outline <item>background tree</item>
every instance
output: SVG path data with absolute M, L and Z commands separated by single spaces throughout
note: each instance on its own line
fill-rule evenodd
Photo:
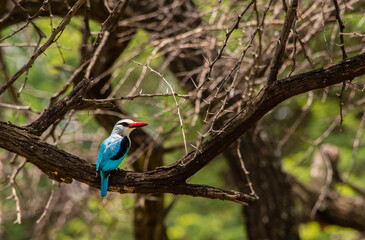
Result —
M 5 1 L 0 10 L 0 58 L 2 82 L 0 89 L 0 147 L 4 149 L 1 153 L 0 172 L 2 181 L 0 227 L 1 239 L 16 239 L 118 238 L 122 235 L 137 239 L 234 239 L 321 239 L 336 236 L 351 239 L 360 238 L 365 229 L 363 172 L 365 161 L 363 157 L 364 93 L 365 58 L 363 1 L 243 1 L 126 1 Z M 99 197 L 100 178 L 95 174 L 95 163 L 99 145 L 118 119 L 126 117 L 150 122 L 150 128 L 132 133 L 133 149 L 122 167 L 131 171 L 117 170 L 111 177 L 108 197 L 104 200 Z M 244 224 L 238 215 L 241 205 Z M 112 191 L 136 195 L 113 194 Z M 182 195 L 202 197 L 191 199 Z M 223 202 L 206 198 L 229 200 Z

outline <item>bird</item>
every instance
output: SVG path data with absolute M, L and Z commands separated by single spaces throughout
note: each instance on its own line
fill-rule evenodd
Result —
M 101 180 L 101 197 L 105 197 L 107 194 L 108 182 L 111 171 L 117 169 L 119 165 L 125 157 L 129 150 L 131 145 L 131 141 L 129 135 L 135 128 L 142 127 L 148 125 L 148 123 L 142 122 L 136 122 L 132 120 L 128 119 L 124 119 L 118 121 L 115 125 L 109 137 L 104 140 L 101 145 L 99 149 L 96 167 L 96 171 L 100 172 Z

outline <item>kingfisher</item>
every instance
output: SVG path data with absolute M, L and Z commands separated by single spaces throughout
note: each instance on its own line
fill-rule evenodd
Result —
M 131 145 L 131 141 L 129 135 L 135 128 L 142 127 L 148 125 L 147 123 L 143 122 L 135 122 L 129 119 L 124 119 L 118 121 L 115 125 L 110 136 L 103 141 L 100 147 L 96 167 L 96 171 L 99 171 L 101 176 L 101 196 L 104 197 L 107 195 L 108 182 L 111 171 L 117 169 L 117 168 L 125 157 L 129 150 Z

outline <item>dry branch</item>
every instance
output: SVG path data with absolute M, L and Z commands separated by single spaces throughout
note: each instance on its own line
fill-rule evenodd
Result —
M 55 39 L 59 37 L 62 32 L 66 27 L 71 20 L 71 19 L 79 8 L 81 7 L 85 0 L 79 0 L 70 10 L 62 21 L 57 28 L 54 29 L 51 35 L 48 39 L 31 57 L 28 62 L 21 67 L 8 81 L 7 83 L 0 88 L 0 95 L 8 88 L 26 71 L 30 68 L 38 57 L 53 43 L 54 43 Z
M 290 31 L 292 28 L 293 23 L 296 19 L 297 12 L 298 2 L 297 0 L 293 0 L 286 15 L 286 16 L 282 31 L 279 39 L 277 45 L 273 60 L 268 79 L 268 82 L 271 83 L 277 80 L 277 75 L 282 64 L 283 59 L 286 47 L 286 45 L 289 35 Z
M 358 230 L 362 232 L 365 230 L 365 212 L 361 211 L 365 203 L 364 199 L 359 197 L 350 197 L 342 196 L 335 191 L 331 191 L 327 193 L 321 206 L 315 213 L 314 219 L 320 222 L 327 224 L 334 224 L 345 227 L 350 227 Z M 308 208 L 308 206 L 314 206 L 318 198 L 321 193 L 316 189 L 312 186 L 307 186 L 298 181 L 295 177 L 289 175 L 289 179 L 292 184 L 294 194 L 298 196 L 301 200 L 305 208 Z M 311 209 L 305 209 L 303 217 L 305 221 L 313 220 L 313 216 L 311 216 Z
M 109 190 L 124 193 L 165 193 L 182 194 L 221 199 L 244 203 L 254 199 L 250 195 L 203 186 L 186 184 L 186 180 L 206 165 L 259 120 L 263 116 L 281 102 L 295 95 L 308 91 L 321 88 L 343 82 L 365 74 L 365 53 L 332 65 L 277 81 L 263 88 L 253 100 L 237 115 L 230 120 L 218 133 L 201 145 L 198 152 L 191 152 L 172 165 L 145 172 L 127 172 L 120 169 L 111 175 Z M 0 147 L 20 155 L 39 168 L 55 181 L 70 183 L 74 179 L 99 189 L 100 184 L 99 179 L 95 174 L 95 165 L 68 153 L 39 139 L 37 135 L 33 134 L 30 130 L 39 129 L 39 123 L 37 128 L 22 128 L 2 122 L 0 126 Z M 48 114 L 52 114 L 50 109 Z
M 37 136 L 28 132 L 27 130 L 13 125 L 0 122 L 0 146 L 12 152 L 21 152 L 21 155 L 44 172 L 51 178 L 59 182 L 71 183 L 73 179 L 87 184 L 93 187 L 100 188 L 100 178 L 96 175 L 95 168 L 95 164 L 89 164 L 86 160 L 79 158 L 43 141 Z M 169 169 L 160 168 L 158 170 L 142 173 L 117 170 L 111 175 L 109 191 L 116 191 L 122 193 L 166 193 L 181 194 L 233 201 L 244 204 L 253 200 L 253 197 L 246 194 L 233 191 L 229 191 L 202 185 L 196 185 L 188 184 L 183 181 L 176 180 L 173 175 L 167 174 Z

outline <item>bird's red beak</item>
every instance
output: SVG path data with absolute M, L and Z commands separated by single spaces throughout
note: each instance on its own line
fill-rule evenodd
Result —
M 148 125 L 148 123 L 142 122 L 134 122 L 130 124 L 129 123 L 129 127 L 142 127 Z

